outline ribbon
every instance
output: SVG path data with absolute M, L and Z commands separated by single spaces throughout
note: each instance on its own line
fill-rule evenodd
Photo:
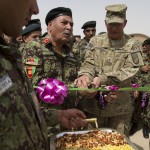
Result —
M 113 90 L 118 91 L 148 91 L 146 92 L 150 91 L 150 86 L 147 86 L 141 87 L 137 84 L 132 84 L 131 87 L 127 87 L 121 88 L 113 85 L 111 86 L 102 87 L 96 88 L 69 88 L 70 91 L 76 91 L 83 90 L 87 91 L 89 90 L 92 91 L 90 90 L 99 91 L 107 91 L 105 92 L 111 91 L 115 91 Z
M 64 102 L 64 98 L 67 97 L 69 89 L 70 91 L 87 90 L 91 90 L 104 92 L 115 91 L 150 91 L 150 87 L 146 86 L 141 88 L 139 84 L 132 84 L 131 87 L 119 88 L 119 87 L 114 85 L 102 87 L 96 88 L 72 88 L 74 87 L 69 88 L 62 82 L 57 79 L 49 78 L 47 79 L 43 79 L 39 82 L 38 86 L 34 86 L 35 89 L 36 87 L 36 90 L 40 99 L 46 103 L 54 104 L 55 105 L 59 105 L 63 103 Z M 101 102 L 101 97 L 100 100 Z
M 63 103 L 64 102 L 64 98 L 67 97 L 68 91 L 68 87 L 62 82 L 56 79 L 50 78 L 46 79 L 42 79 L 39 83 L 37 88 L 36 89 L 37 92 L 40 99 L 45 102 L 48 103 L 56 105 L 59 105 Z

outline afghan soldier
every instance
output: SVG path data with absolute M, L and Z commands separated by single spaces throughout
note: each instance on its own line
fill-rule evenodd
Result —
M 25 65 L 25 70 L 28 76 L 29 80 L 31 80 L 33 86 L 37 86 L 41 79 L 54 78 L 64 82 L 67 85 L 71 87 L 73 83 L 77 76 L 77 65 L 75 57 L 71 50 L 67 44 L 70 40 L 72 35 L 73 26 L 72 13 L 70 9 L 69 8 L 61 7 L 51 9 L 48 13 L 45 20 L 47 26 L 48 32 L 48 34 L 44 37 L 38 40 L 29 42 L 27 44 L 25 47 L 21 47 L 23 54 L 23 62 Z M 59 109 L 74 108 L 74 103 L 76 95 L 76 92 L 70 92 L 62 105 L 54 105 L 45 103 L 41 101 L 44 111 L 46 111 L 53 108 Z
M 143 137 L 145 138 L 149 138 L 149 134 L 150 122 L 150 93 L 148 92 L 142 94 L 146 94 L 146 98 L 144 100 L 143 96 L 141 100 L 142 102 L 140 103 L 144 103 L 143 110 L 141 114 L 142 121 L 143 125 Z M 142 69 L 145 71 L 142 71 L 146 73 L 140 76 L 142 76 L 141 79 L 144 84 L 144 86 L 150 86 L 150 53 L 147 53 L 147 61 L 145 61 L 145 66 L 147 67 Z M 149 41 L 150 42 L 150 38 Z M 150 43 L 148 44 L 150 45 Z M 150 52 L 150 49 L 149 50 Z
M 91 82 L 95 83 L 102 85 L 107 85 L 109 86 L 114 85 L 118 87 L 130 87 L 132 78 L 138 73 L 140 68 L 143 64 L 141 53 L 142 49 L 141 43 L 137 40 L 129 36 L 124 33 L 124 28 L 127 22 L 126 18 L 126 14 L 127 6 L 123 4 L 117 4 L 115 5 L 110 5 L 106 6 L 106 17 L 105 22 L 107 30 L 107 33 L 93 37 L 90 41 L 91 46 L 91 50 L 86 53 L 86 58 L 79 72 L 79 78 L 75 82 L 79 87 L 86 88 L 91 84 Z M 110 96 L 114 97 L 114 92 L 108 95 L 107 102 L 107 104 L 104 109 L 101 109 L 100 113 L 100 117 L 98 118 L 100 127 L 107 127 L 117 129 L 119 132 L 128 136 L 130 128 L 130 124 L 132 113 L 134 109 L 132 100 L 130 96 L 130 91 L 116 91 L 115 93 L 117 97 L 113 99 L 110 99 Z M 89 95 L 89 92 L 85 92 L 85 91 L 81 93 L 86 96 L 91 95 L 91 90 Z M 96 109 L 91 104 L 91 108 Z M 85 105 L 83 105 L 83 110 L 88 108 L 84 108 Z
M 150 107 L 149 103 L 150 93 L 141 91 L 141 92 L 136 91 L 134 94 L 135 98 L 135 103 L 134 101 L 135 106 L 135 110 L 133 114 L 132 121 L 132 127 L 130 131 L 130 135 L 133 135 L 138 129 L 138 125 L 142 120 L 143 128 L 143 137 L 145 138 L 149 138 L 149 134 L 150 116 Z M 143 50 L 143 56 L 144 66 L 141 67 L 141 70 L 139 74 L 133 79 L 133 83 L 137 83 L 141 86 L 150 86 L 150 53 L 150 39 L 146 39 L 142 44 Z
M 37 20 L 31 20 L 26 27 L 22 32 L 22 39 L 24 43 L 25 41 L 25 43 L 40 37 L 42 35 L 42 31 L 41 24 L 39 21 L 39 19 L 35 19 Z
M 96 21 L 87 21 L 89 22 L 84 23 L 82 27 L 80 28 L 83 29 L 83 32 L 85 36 L 80 42 L 74 44 L 72 50 L 75 54 L 75 55 L 78 59 L 78 67 L 80 67 L 83 62 L 85 58 L 85 54 L 87 50 L 88 50 L 90 46 L 89 42 L 92 37 L 95 36 L 96 32 Z
M 49 11 L 45 19 L 48 30 L 48 35 L 44 37 L 41 39 L 27 43 L 26 47 L 22 47 L 19 49 L 23 49 L 23 62 L 25 65 L 25 69 L 29 79 L 31 80 L 33 85 L 37 86 L 41 79 L 46 78 L 44 79 L 51 78 L 56 78 L 62 81 L 66 84 L 71 86 L 76 78 L 77 76 L 77 69 L 76 60 L 67 43 L 68 42 L 69 42 L 72 35 L 73 24 L 72 17 L 72 13 L 70 9 L 62 7 L 58 7 L 53 9 Z M 48 107 L 53 107 L 49 105 Z M 60 22 L 63 21 L 63 23 Z M 31 73 L 30 71 L 31 68 Z
M 148 115 L 149 108 L 148 104 L 149 98 L 149 93 L 147 93 L 140 91 L 141 92 L 135 91 L 133 95 L 134 99 L 135 99 L 134 102 L 135 108 L 132 119 L 132 126 L 130 131 L 130 135 L 132 135 L 138 130 L 138 126 L 141 122 L 141 120 L 144 125 L 143 126 L 143 135 L 146 139 L 147 138 L 149 137 L 148 130 L 148 118 L 150 118 L 149 113 Z M 149 86 L 150 84 L 150 76 L 149 71 L 150 67 L 150 39 L 146 39 L 142 44 L 143 50 L 143 52 L 142 57 L 143 55 L 144 66 L 142 66 L 139 74 L 134 78 L 132 82 L 134 83 L 138 83 L 141 86 Z M 142 101 L 144 95 L 146 95 L 145 100 L 145 102 Z M 142 103 L 144 103 L 145 106 L 142 106 Z M 146 119 L 146 123 L 145 121 Z
M 37 100 L 34 92 L 23 70 L 20 51 L 14 48 L 9 46 L 1 36 L 0 41 L 0 150 L 17 150 L 21 149 L 32 150 L 49 150 L 49 145 L 46 125 Z M 5 1 L 0 1 L 0 35 L 5 34 L 11 37 L 16 37 L 21 34 L 22 25 L 26 23 L 32 14 L 38 14 L 39 11 L 36 0 L 22 0 L 20 1 L 16 0 L 12 1 L 8 0 L 3 0 Z M 78 117 L 78 124 L 80 122 L 80 116 L 83 120 L 85 116 L 83 113 L 75 109 L 71 110 L 67 110 L 49 111 L 47 119 L 49 119 L 49 124 L 59 122 L 66 126 L 66 128 L 77 127 L 72 121 L 70 121 L 71 117 L 75 118 Z M 7 13 L 8 9 L 11 13 Z M 20 13 L 18 16 L 18 11 Z

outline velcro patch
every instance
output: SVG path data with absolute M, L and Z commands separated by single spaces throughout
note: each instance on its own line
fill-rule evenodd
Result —
M 6 75 L 1 78 L 0 79 L 0 96 L 4 93 L 9 89 L 12 87 L 13 83 L 11 79 L 8 75 Z

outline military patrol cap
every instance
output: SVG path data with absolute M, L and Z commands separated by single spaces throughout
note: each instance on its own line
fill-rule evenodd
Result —
M 96 25 L 96 21 L 89 21 L 85 23 L 84 23 L 82 27 L 80 28 L 83 29 L 84 29 L 88 27 L 94 27 L 95 29 Z
M 142 44 L 142 46 L 146 45 L 150 45 L 150 38 L 146 39 Z
M 22 32 L 22 36 L 24 36 L 30 33 L 30 32 L 37 31 L 41 31 L 41 25 L 39 24 L 31 24 L 27 26 Z
M 123 23 L 126 18 L 126 14 L 127 6 L 124 4 L 116 4 L 112 5 L 109 5 L 105 7 L 105 8 L 107 12 L 106 13 L 106 19 L 105 19 L 107 23 Z
M 48 22 L 51 21 L 57 17 L 65 15 L 68 16 L 72 17 L 72 12 L 70 8 L 60 7 L 56 7 L 58 8 L 55 8 L 49 11 L 47 15 L 46 14 L 45 22 L 47 26 L 48 24 Z
M 105 33 L 107 33 L 103 31 L 99 33 L 97 34 L 100 35 Z
M 33 19 L 27 22 L 29 23 L 26 25 L 26 27 L 32 24 L 40 24 L 41 25 L 40 19 Z

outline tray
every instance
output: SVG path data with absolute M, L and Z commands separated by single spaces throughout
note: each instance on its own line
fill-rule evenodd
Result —
M 63 132 L 59 133 L 54 136 L 51 137 L 50 142 L 50 150 L 56 150 L 55 140 L 60 137 L 67 133 L 70 134 L 81 134 L 86 133 L 90 131 L 101 130 L 109 132 L 116 132 L 114 131 L 118 132 L 116 130 L 108 128 L 98 128 L 100 129 L 91 130 L 87 130 L 77 131 Z M 130 138 L 125 137 L 126 142 L 135 150 L 140 150 L 128 139 Z

